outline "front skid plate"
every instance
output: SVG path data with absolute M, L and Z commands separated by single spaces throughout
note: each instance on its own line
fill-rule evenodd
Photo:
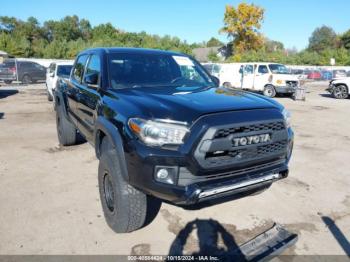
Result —
M 280 225 L 275 223 L 272 228 L 271 228 L 255 237 L 255 238 L 243 244 L 236 250 L 234 252 L 233 256 L 237 256 L 237 260 L 248 261 L 268 261 L 282 253 L 285 249 L 295 244 L 298 238 L 298 234 L 291 233 L 285 229 Z

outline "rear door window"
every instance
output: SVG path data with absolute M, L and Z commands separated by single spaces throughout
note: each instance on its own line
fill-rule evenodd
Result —
M 258 68 L 258 73 L 264 74 L 268 73 L 268 69 L 266 65 L 260 65 Z
M 96 85 L 99 85 L 100 79 L 101 70 L 101 66 L 100 57 L 97 55 L 91 55 L 87 66 L 86 69 L 84 76 L 84 81 L 85 79 L 85 77 L 90 75 L 95 74 L 97 75 L 97 81 Z
M 245 74 L 253 74 L 254 70 L 253 65 L 246 65 L 244 69 Z

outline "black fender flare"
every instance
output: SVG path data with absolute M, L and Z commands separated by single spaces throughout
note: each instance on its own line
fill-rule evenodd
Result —
M 118 129 L 112 123 L 104 117 L 102 116 L 98 116 L 95 122 L 94 139 L 96 157 L 99 159 L 101 154 L 100 150 L 101 138 L 99 132 L 102 131 L 109 139 L 112 143 L 115 150 L 116 150 L 118 159 L 121 167 L 122 174 L 124 178 L 127 182 L 129 181 L 129 177 L 128 173 L 123 145 L 123 141 Z
M 68 113 L 67 110 L 67 102 L 65 98 L 64 99 L 64 94 L 59 90 L 57 90 L 54 92 L 55 106 L 54 108 L 56 112 L 58 108 L 59 105 L 60 107 L 60 109 L 66 118 L 69 119 Z

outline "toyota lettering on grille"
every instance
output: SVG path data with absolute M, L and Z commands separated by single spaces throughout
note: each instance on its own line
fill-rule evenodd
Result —
M 271 138 L 270 134 L 258 134 L 260 135 L 255 135 L 242 137 L 234 138 L 232 140 L 234 148 L 235 147 L 239 146 L 243 146 L 247 145 L 264 143 L 268 142 L 272 139 Z

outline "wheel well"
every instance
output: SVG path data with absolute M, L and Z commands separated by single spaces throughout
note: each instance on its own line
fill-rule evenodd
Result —
M 95 149 L 97 158 L 99 158 L 101 153 L 101 147 L 103 139 L 106 135 L 102 130 L 97 130 L 95 142 L 95 147 L 96 147 Z
M 339 83 L 334 85 L 337 86 L 335 87 L 342 85 L 346 87 L 349 93 L 349 87 L 344 83 Z
M 266 84 L 264 87 L 264 88 L 270 86 L 274 88 L 275 88 L 275 86 L 271 84 Z

